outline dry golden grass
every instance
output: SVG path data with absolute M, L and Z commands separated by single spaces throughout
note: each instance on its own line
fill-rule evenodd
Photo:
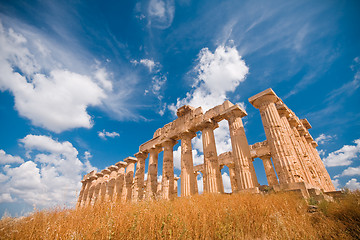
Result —
M 173 201 L 165 201 L 143 202 L 135 204 L 100 204 L 93 207 L 74 210 L 64 209 L 59 209 L 36 212 L 27 217 L 19 219 L 5 218 L 0 221 L 0 239 L 354 239 L 359 238 L 360 214 L 359 202 L 360 198 L 359 192 L 349 193 L 347 197 L 339 202 L 331 203 L 321 203 L 318 213 L 308 213 L 307 202 L 289 193 L 262 195 L 239 194 L 229 195 L 203 195 L 190 198 L 180 198 Z

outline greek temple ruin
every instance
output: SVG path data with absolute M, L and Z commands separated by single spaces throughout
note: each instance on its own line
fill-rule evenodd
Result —
M 329 175 L 316 149 L 317 145 L 308 130 L 312 127 L 306 119 L 299 119 L 270 88 L 249 98 L 249 102 L 256 108 L 259 109 L 266 137 L 264 141 L 249 145 L 246 136 L 242 120 L 247 113 L 239 106 L 227 101 L 203 113 L 202 108 L 194 108 L 187 105 L 180 107 L 177 111 L 178 118 L 155 131 L 152 139 L 140 145 L 139 152 L 99 172 L 93 171 L 85 175 L 82 181 L 82 186 L 76 207 L 90 206 L 98 202 L 107 201 L 137 202 L 142 200 L 163 199 L 171 200 L 178 196 L 178 177 L 174 177 L 173 149 L 177 142 L 181 141 L 181 166 L 180 183 L 181 198 L 198 194 L 197 175 L 201 172 L 203 176 L 204 193 L 224 193 L 224 186 L 222 181 L 221 170 L 224 166 L 228 166 L 232 193 L 245 192 L 259 193 L 259 185 L 253 164 L 254 158 L 261 158 L 269 187 L 276 191 L 300 191 L 304 197 L 308 197 L 310 192 L 330 193 L 336 191 Z M 221 120 L 227 120 L 229 127 L 232 151 L 218 155 L 214 135 L 214 131 Z M 194 166 L 193 161 L 191 141 L 200 130 L 202 134 L 204 164 Z M 158 183 L 158 155 L 163 150 L 162 169 L 162 180 Z M 148 157 L 148 174 L 145 182 L 145 162 Z

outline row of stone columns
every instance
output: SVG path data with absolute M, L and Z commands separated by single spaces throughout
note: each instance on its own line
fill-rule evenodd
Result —
M 304 182 L 312 185 L 325 191 L 334 191 L 335 189 L 320 157 L 315 148 L 315 143 L 302 122 L 287 108 L 270 88 L 260 93 L 249 99 L 253 106 L 259 109 L 265 132 L 267 138 L 276 172 L 278 176 L 280 184 L 299 183 Z M 274 175 L 265 169 L 270 168 L 271 164 L 267 159 L 264 163 L 265 170 L 267 173 L 268 181 L 275 182 Z

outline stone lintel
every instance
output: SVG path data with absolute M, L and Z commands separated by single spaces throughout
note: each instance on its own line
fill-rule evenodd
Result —
M 311 129 L 312 127 L 306 118 L 304 119 L 300 119 L 301 123 L 303 124 L 306 129 Z
M 129 156 L 130 157 L 125 158 L 124 161 L 125 162 L 128 164 L 132 163 L 136 163 L 138 161 L 137 158 Z
M 225 152 L 221 154 L 218 156 L 218 160 L 220 165 L 224 165 L 228 166 L 234 163 L 232 153 L 230 150 L 229 152 Z
M 263 156 L 270 155 L 270 149 L 268 145 L 267 140 L 266 140 L 262 142 L 258 142 L 254 144 L 249 146 L 250 148 L 251 157 L 254 158 L 261 158 Z
M 198 172 L 200 172 L 198 171 L 203 172 L 204 169 L 204 165 L 202 164 L 200 164 L 193 167 L 194 172 L 195 171 Z
M 306 138 L 307 142 L 312 143 L 314 140 L 310 134 L 309 133 L 305 133 L 305 140 Z
M 127 163 L 123 162 L 124 161 L 120 161 L 115 164 L 118 168 L 125 167 L 127 166 Z
M 183 106 L 178 109 L 177 110 L 177 116 L 180 117 L 181 117 L 195 110 L 195 108 L 191 106 L 187 105 L 185 105 Z
M 248 100 L 251 104 L 255 106 L 255 101 L 265 96 L 272 96 L 276 97 L 276 100 L 279 100 L 280 99 L 270 87 L 269 89 L 267 89 L 249 98 Z
M 111 171 L 117 171 L 118 170 L 118 166 L 112 165 L 107 168 Z

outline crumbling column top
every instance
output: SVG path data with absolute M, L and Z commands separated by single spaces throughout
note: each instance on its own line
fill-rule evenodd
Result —
M 306 118 L 304 119 L 300 119 L 301 123 L 303 124 L 306 129 L 311 129 L 312 127 Z
M 124 161 L 120 161 L 115 164 L 118 168 L 125 167 L 127 166 L 127 163 L 123 162 Z
M 96 174 L 97 178 L 99 178 L 103 177 L 104 174 L 101 172 L 97 172 Z
M 261 104 L 265 101 L 272 102 L 274 103 L 280 100 L 280 99 L 271 88 L 269 88 L 249 98 L 248 100 L 254 107 L 259 108 Z
M 105 175 L 112 173 L 110 172 L 112 171 L 107 168 L 104 169 L 100 172 Z
M 239 117 L 241 118 L 245 116 L 247 116 L 247 112 L 239 106 L 238 105 L 234 105 L 230 107 L 224 112 L 223 116 L 224 115 L 226 119 L 227 119 L 233 116 L 235 117 Z
M 138 159 L 146 159 L 148 155 L 148 152 L 141 151 L 139 152 L 134 154 L 134 156 Z
M 112 165 L 107 168 L 111 171 L 117 171 L 119 167 L 114 165 Z
M 124 161 L 125 162 L 128 164 L 132 163 L 136 163 L 138 161 L 137 158 L 129 156 L 130 157 L 125 158 Z

